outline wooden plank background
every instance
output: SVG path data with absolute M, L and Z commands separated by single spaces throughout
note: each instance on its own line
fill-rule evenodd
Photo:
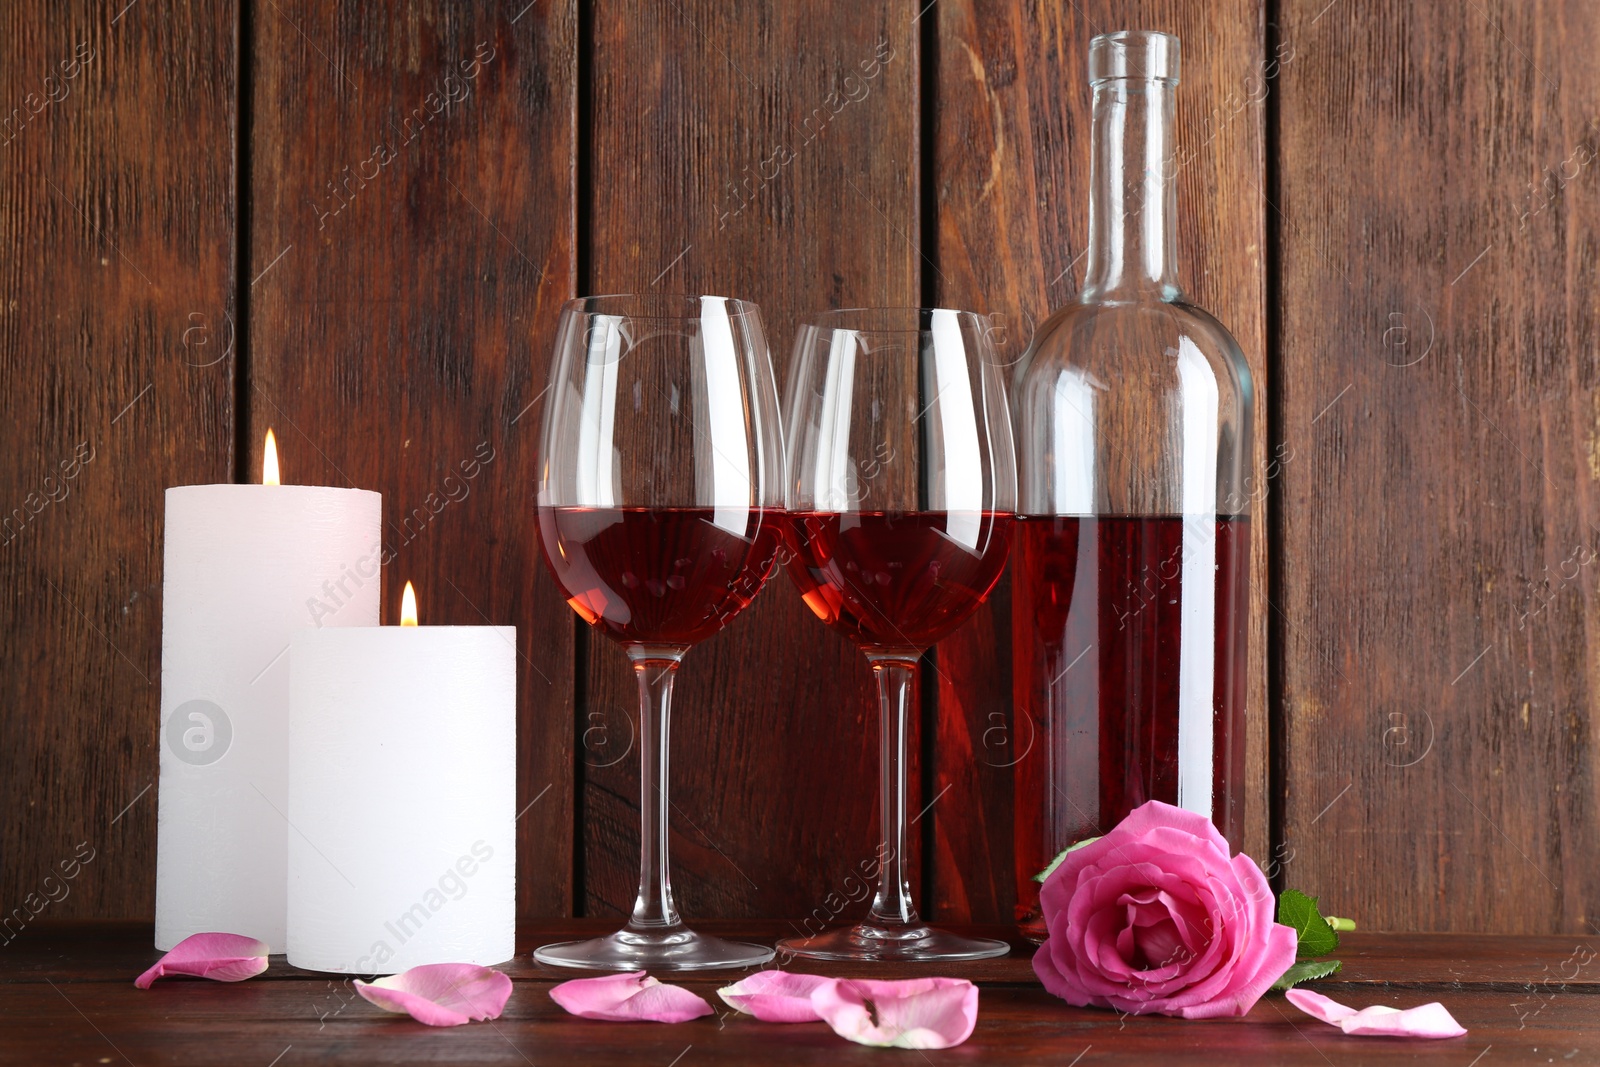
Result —
M 0 413 L 7 458 L 0 466 L 0 631 L 5 666 L 0 680 L 0 899 L 6 916 L 21 907 L 24 916 L 153 915 L 161 601 L 161 525 L 165 487 L 173 484 L 230 481 L 234 470 L 238 247 L 235 156 L 240 68 L 233 3 L 194 4 L 160 15 L 76 0 L 48 10 L 8 5 L 0 12 Z M 93 857 L 70 883 L 42 882 L 72 858 Z
M 1291 881 L 1338 893 L 1330 905 L 1391 927 L 1591 932 L 1600 921 L 1600 775 L 1597 771 L 1600 604 L 1596 484 L 1600 477 L 1600 372 L 1596 349 L 1596 170 L 1600 13 L 1586 3 L 1468 4 L 1458 10 L 1367 0 L 1327 10 L 1314 0 L 1286 4 L 1282 32 L 1295 51 L 1281 78 L 1281 429 L 1296 458 L 1284 467 L 1281 636 L 1285 783 L 1283 836 Z
M 619 650 L 578 630 L 538 557 L 531 500 L 546 362 L 558 305 L 577 292 L 722 292 L 761 304 L 781 380 L 798 317 L 817 307 L 933 301 L 1001 314 L 1006 359 L 1081 280 L 1088 175 L 1086 47 L 1093 33 L 1131 26 L 1180 34 L 1180 271 L 1186 291 L 1230 326 L 1250 360 L 1258 390 L 1247 842 L 1277 876 L 1373 929 L 1579 932 L 1600 921 L 1596 686 L 1600 600 L 1595 263 L 1600 16 L 1579 0 L 1474 0 L 1445 12 L 1392 0 L 781 2 L 523 0 L 492 9 L 421 0 L 393 9 L 286 1 L 98 7 L 77 1 L 0 11 L 0 424 L 8 429 L 0 480 L 0 807 L 0 911 L 38 901 L 43 875 L 85 843 L 96 855 L 48 917 L 148 917 L 153 905 L 162 489 L 172 484 L 254 478 L 265 427 L 278 431 L 287 480 L 370 487 L 385 494 L 387 615 L 405 578 L 417 581 L 426 620 L 518 624 L 521 661 L 520 914 L 617 914 L 631 905 L 637 845 L 634 687 Z M 801 917 L 816 911 L 875 846 L 875 717 L 865 664 L 776 578 L 743 618 L 687 657 L 677 690 L 673 808 L 675 885 L 688 915 Z M 1012 900 L 1008 593 L 927 660 L 916 833 L 924 910 L 945 919 L 1009 920 Z

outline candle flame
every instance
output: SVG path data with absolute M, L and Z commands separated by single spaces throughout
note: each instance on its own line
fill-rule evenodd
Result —
M 280 469 L 274 433 L 270 427 L 266 431 L 264 447 L 263 464 L 263 485 L 275 486 L 280 485 Z
M 412 583 L 408 581 L 405 586 L 402 597 L 401 616 L 400 626 L 414 627 L 418 625 L 418 614 L 416 597 Z

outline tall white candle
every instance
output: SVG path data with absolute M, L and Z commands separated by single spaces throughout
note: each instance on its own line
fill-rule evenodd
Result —
M 511 959 L 515 950 L 516 655 L 514 627 L 400 626 L 299 631 L 292 649 L 289 818 L 296 831 L 289 840 L 288 962 L 307 969 L 356 974 L 392 973 L 426 963 L 463 962 L 491 965 Z
M 287 770 L 290 637 L 297 628 L 374 625 L 379 615 L 381 496 L 376 492 L 314 486 L 225 484 L 168 488 L 166 494 L 160 756 L 155 943 L 163 951 L 195 932 L 224 931 L 260 938 L 277 952 L 286 945 Z

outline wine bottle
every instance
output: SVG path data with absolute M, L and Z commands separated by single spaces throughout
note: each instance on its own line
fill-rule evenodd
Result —
M 1145 800 L 1162 800 L 1209 816 L 1237 850 L 1242 838 L 1246 639 L 1249 614 L 1249 500 L 1246 478 L 1251 452 L 1252 384 L 1237 342 L 1217 320 L 1185 300 L 1176 275 L 1174 101 L 1179 72 L 1179 41 L 1166 33 L 1124 31 L 1094 37 L 1088 53 L 1093 102 L 1089 245 L 1084 283 L 1077 301 L 1055 311 L 1037 330 L 1015 382 L 1019 486 L 1013 586 L 1015 821 L 1019 924 L 1026 935 L 1042 939 L 1035 876 L 1055 855 L 1078 841 L 1104 833 Z

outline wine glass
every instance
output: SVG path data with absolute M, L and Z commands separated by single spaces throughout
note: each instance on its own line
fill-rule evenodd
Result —
M 990 593 L 1005 565 L 1016 493 L 1013 449 L 1007 405 L 985 317 L 948 309 L 879 308 L 843 310 L 812 315 L 799 329 L 785 405 L 786 438 L 791 448 L 787 475 L 786 568 L 813 613 L 861 647 L 877 680 L 881 747 L 879 886 L 865 923 L 779 943 L 779 950 L 811 958 L 902 962 L 988 958 L 1008 952 L 1004 942 L 962 937 L 919 922 L 906 873 L 906 719 L 916 713 L 916 668 L 921 653 L 969 618 Z
M 675 671 L 687 648 L 719 631 L 749 604 L 775 568 L 781 537 L 783 459 L 776 392 L 760 313 L 754 304 L 722 297 L 617 295 L 581 298 L 565 304 L 560 320 L 544 422 L 537 504 L 544 558 L 573 608 L 589 625 L 623 647 L 637 676 L 641 720 L 641 861 L 638 893 L 631 918 L 622 930 L 604 938 L 542 946 L 534 957 L 545 964 L 605 970 L 687 970 L 758 965 L 772 958 L 772 949 L 697 934 L 684 926 L 673 902 L 668 857 L 669 713 Z

